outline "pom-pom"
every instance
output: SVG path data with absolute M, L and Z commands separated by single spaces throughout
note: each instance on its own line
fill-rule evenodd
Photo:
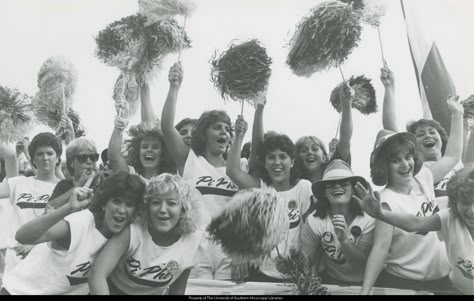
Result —
M 139 0 L 139 13 L 147 17 L 147 21 L 145 25 L 147 26 L 154 23 L 163 17 L 166 16 L 184 15 L 189 16 L 193 13 L 196 7 L 196 3 L 191 0 Z
M 6 87 L 0 86 L 0 141 L 10 143 L 14 143 L 20 140 L 31 130 L 34 119 L 34 113 L 31 104 L 31 98 L 15 89 L 11 89 Z
M 352 76 L 349 80 L 349 85 L 353 88 L 355 93 L 354 98 L 352 102 L 352 107 L 358 110 L 363 114 L 367 115 L 373 113 L 377 111 L 377 107 L 375 90 L 371 83 L 371 80 L 362 75 L 357 77 Z M 341 105 L 339 97 L 339 90 L 345 85 L 344 81 L 335 88 L 333 90 L 330 97 L 330 101 L 333 106 L 337 112 L 341 113 Z
M 73 110 L 74 109 L 69 109 L 67 113 L 68 118 L 72 121 L 74 133 L 75 133 L 75 138 L 77 138 L 85 136 L 85 130 L 82 124 L 81 123 L 81 119 L 77 111 Z M 56 137 L 57 135 L 60 139 L 65 140 L 65 132 L 60 127 L 56 132 Z
M 123 93 L 125 100 L 129 103 L 127 116 L 131 116 L 135 114 L 138 108 L 139 104 L 139 89 L 138 84 L 134 76 L 128 75 L 125 76 L 125 90 L 123 84 L 124 76 L 122 73 L 117 79 L 115 85 L 114 84 L 113 98 L 116 102 L 120 101 L 122 94 L 122 90 L 124 89 Z
M 314 268 L 310 263 L 306 255 L 300 250 L 291 249 L 290 252 L 289 257 L 279 257 L 277 260 L 277 268 L 279 272 L 287 276 L 296 286 L 300 295 L 328 295 L 328 289 L 321 284 L 321 278 L 317 274 Z
M 54 90 L 50 91 L 46 91 L 39 90 L 36 94 L 32 99 L 32 103 L 35 113 L 36 119 L 43 124 L 48 126 L 53 129 L 57 129 L 61 120 L 64 110 L 61 87 Z
M 267 55 L 266 50 L 256 39 L 237 45 L 233 44 L 230 48 L 219 56 L 215 55 L 212 61 L 211 74 L 211 79 L 216 89 L 220 92 L 223 99 L 230 98 L 234 100 L 249 101 L 252 105 L 254 99 L 258 97 L 267 87 L 271 73 L 271 67 L 272 59 Z
M 376 27 L 380 26 L 381 22 L 381 18 L 385 15 L 386 9 L 386 5 L 385 1 L 381 0 L 362 0 L 363 6 L 361 22 L 365 23 L 374 27 Z
M 38 76 L 38 86 L 40 90 L 44 92 L 55 91 L 61 91 L 61 97 L 64 89 L 64 93 L 66 106 L 68 108 L 72 107 L 72 96 L 74 93 L 76 87 L 77 77 L 77 71 L 71 62 L 66 58 L 58 56 L 59 57 L 51 57 L 46 60 L 41 67 Z
M 464 111 L 464 119 L 471 120 L 473 120 L 474 118 L 474 95 L 472 95 L 467 98 L 467 99 L 463 101 Z
M 308 77 L 315 73 L 329 68 L 338 66 L 344 62 L 359 42 L 362 28 L 360 23 L 361 11 L 353 9 L 352 4 L 347 4 L 337 1 L 328 1 L 320 4 L 313 8 L 309 16 L 302 19 L 298 25 L 295 33 L 290 42 L 290 49 L 287 60 L 287 63 L 296 75 Z
M 288 214 L 284 201 L 278 198 L 276 191 L 268 189 L 251 189 L 240 191 L 235 195 L 221 214 L 213 219 L 208 227 L 211 238 L 215 241 L 220 242 L 224 251 L 231 256 L 234 262 L 243 262 L 260 263 L 286 237 L 289 227 L 289 221 Z

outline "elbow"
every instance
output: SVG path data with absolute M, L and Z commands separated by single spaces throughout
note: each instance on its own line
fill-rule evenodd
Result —
M 24 232 L 21 229 L 17 231 L 15 235 L 15 239 L 18 243 L 23 244 L 34 244 L 34 241 L 25 236 L 22 232 Z

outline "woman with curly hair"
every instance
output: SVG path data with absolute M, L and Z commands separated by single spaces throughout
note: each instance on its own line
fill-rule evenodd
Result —
M 108 151 L 110 164 L 114 172 L 122 170 L 138 173 L 142 178 L 146 182 L 153 177 L 165 172 L 175 173 L 176 169 L 173 162 L 169 156 L 164 142 L 163 135 L 156 121 L 152 120 L 154 119 L 149 98 L 149 93 L 148 86 L 144 84 L 141 89 L 142 115 L 142 123 L 130 127 L 127 134 L 130 138 L 125 143 L 125 149 L 122 156 L 122 138 L 123 132 L 128 124 L 128 120 L 118 115 L 115 120 L 115 126 L 109 142 Z M 124 108 L 124 102 L 118 104 L 119 110 Z
M 24 295 L 41 295 L 88 294 L 87 277 L 97 254 L 110 238 L 128 228 L 129 223 L 134 219 L 138 210 L 142 206 L 145 186 L 138 176 L 123 172 L 119 172 L 106 179 L 93 195 L 92 190 L 86 187 L 76 187 L 71 193 L 67 203 L 56 210 L 36 218 L 23 225 L 16 233 L 15 237 L 19 243 L 36 245 L 25 259 L 10 271 L 6 272 L 3 281 L 3 286 L 1 294 Z
M 89 284 L 92 294 L 160 295 L 180 295 L 184 294 L 190 272 L 195 263 L 195 255 L 203 237 L 203 232 L 197 230 L 198 210 L 198 201 L 189 186 L 178 176 L 165 173 L 151 179 L 145 190 L 145 207 L 140 219 L 133 224 L 119 235 L 110 240 L 100 253 L 97 258 L 89 276 Z

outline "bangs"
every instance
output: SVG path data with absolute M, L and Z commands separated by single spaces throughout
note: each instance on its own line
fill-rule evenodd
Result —
M 411 141 L 404 139 L 397 139 L 384 146 L 383 151 L 382 149 L 382 154 L 388 154 L 385 156 L 386 160 L 390 160 L 397 156 L 398 154 L 407 152 L 413 155 L 415 154 L 415 146 Z

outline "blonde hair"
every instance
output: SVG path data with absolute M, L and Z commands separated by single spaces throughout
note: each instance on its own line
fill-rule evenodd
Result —
M 192 187 L 191 187 L 179 176 L 166 173 L 161 174 L 151 179 L 145 190 L 144 201 L 146 205 L 142 210 L 139 221 L 144 225 L 148 225 L 151 224 L 149 213 L 149 202 L 153 199 L 159 198 L 170 191 L 176 193 L 178 202 L 180 203 L 181 209 L 180 219 L 174 229 L 177 232 L 181 235 L 190 234 L 196 230 L 199 218 L 199 197 Z

